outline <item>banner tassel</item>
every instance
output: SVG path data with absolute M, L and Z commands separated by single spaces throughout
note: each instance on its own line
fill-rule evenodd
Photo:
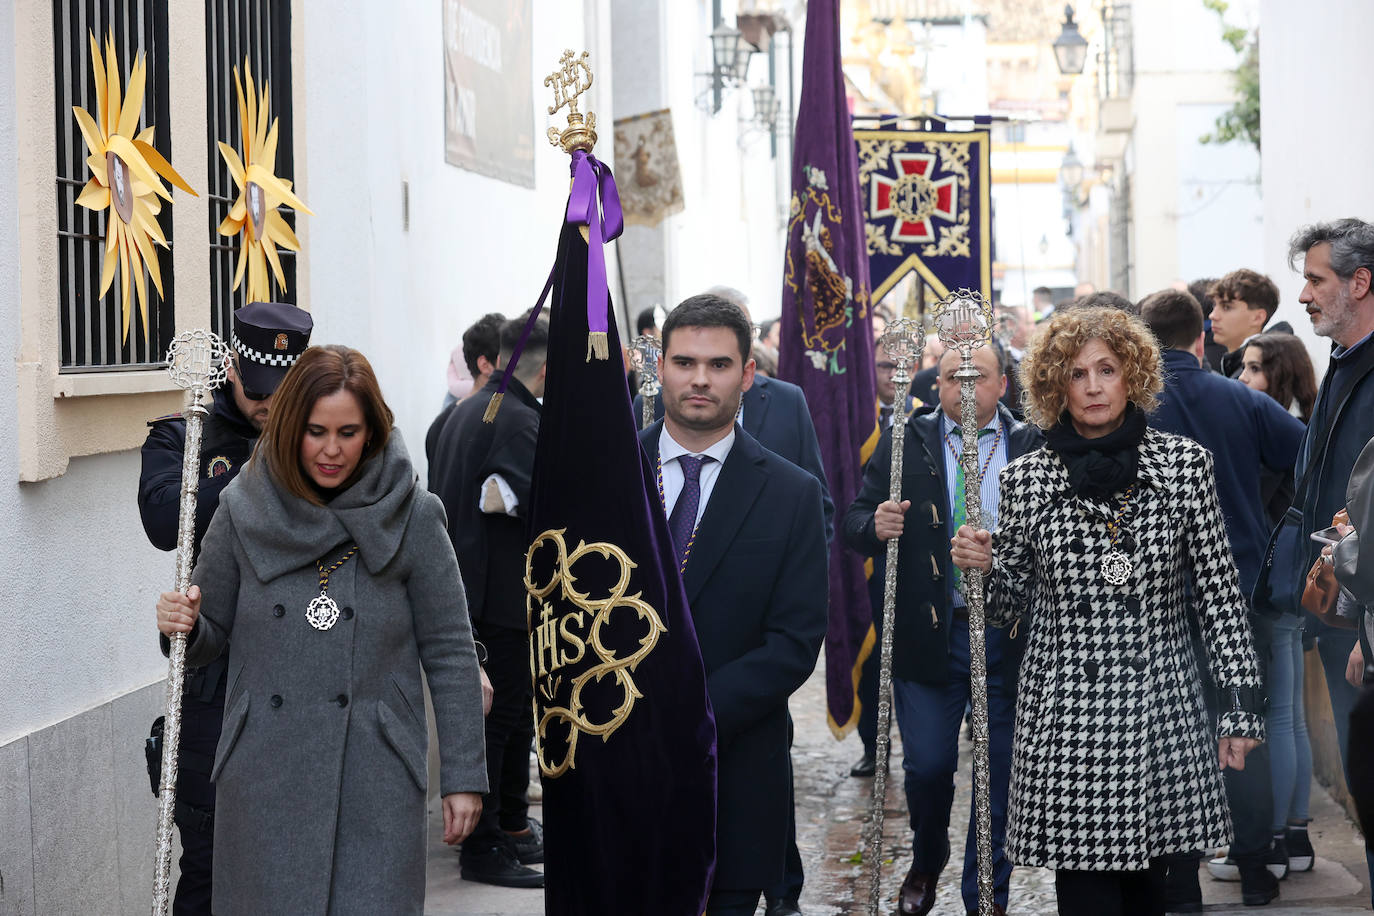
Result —
M 503 391 L 493 394 L 485 411 L 482 419 L 484 423 L 493 423 L 496 416 L 501 406 L 504 396 Z
M 607 332 L 590 332 L 588 336 L 588 345 L 586 361 L 590 362 L 594 355 L 597 360 L 609 360 L 609 345 Z

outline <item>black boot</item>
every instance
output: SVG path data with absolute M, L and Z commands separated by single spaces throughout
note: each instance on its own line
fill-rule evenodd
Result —
M 1165 908 L 1168 913 L 1197 913 L 1202 911 L 1202 897 L 1199 880 L 1199 857 L 1194 855 L 1180 854 L 1168 856 L 1165 889 Z
M 1266 866 L 1263 856 L 1254 858 L 1248 857 L 1237 861 L 1241 886 L 1243 903 L 1247 906 L 1265 906 L 1279 896 L 1278 878 L 1274 876 Z

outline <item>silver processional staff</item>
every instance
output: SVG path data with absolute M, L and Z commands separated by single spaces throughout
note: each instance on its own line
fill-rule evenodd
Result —
M 639 383 L 639 393 L 642 399 L 641 420 L 641 429 L 645 428 L 653 422 L 655 410 L 655 399 L 660 390 L 660 385 L 657 362 L 662 352 L 662 345 L 659 339 L 651 335 L 641 335 L 632 340 L 630 351 L 631 368 L 638 373 Z
M 187 406 L 183 413 L 186 423 L 176 565 L 175 588 L 184 594 L 189 587 L 192 569 L 203 421 L 208 412 L 201 402 L 204 395 L 225 382 L 228 349 L 218 336 L 201 328 L 177 335 L 167 353 L 168 371 L 174 383 L 188 392 Z M 185 675 L 186 633 L 176 633 L 170 637 L 169 666 L 164 727 L 152 916 L 164 916 L 168 912 L 173 818 L 178 770 L 178 750 L 181 722 L 181 704 Z
M 883 623 L 880 657 L 877 715 L 876 762 L 872 792 L 869 832 L 865 857 L 870 866 L 869 915 L 878 916 L 881 895 L 882 846 L 890 740 L 892 652 L 897 582 L 899 536 L 887 540 L 884 586 Z M 919 363 L 924 347 L 925 331 L 920 322 L 901 316 L 889 323 L 879 342 L 895 366 L 893 377 L 895 388 L 891 445 L 890 500 L 898 504 L 902 501 L 901 484 L 904 455 L 905 407 L 912 377 L 911 369 Z
M 965 479 L 965 517 L 974 527 L 982 527 L 981 487 L 982 479 L 978 450 L 978 426 L 975 390 L 981 374 L 973 361 L 973 351 L 987 344 L 994 326 L 992 306 L 977 292 L 961 288 L 938 302 L 933 311 L 935 328 L 945 347 L 958 350 L 962 361 L 954 376 L 960 381 L 960 424 L 963 446 L 961 458 Z M 974 808 L 978 871 L 979 916 L 992 916 L 993 908 L 989 734 L 983 571 L 973 568 L 962 573 L 963 590 L 969 616 L 969 634 L 974 782 Z

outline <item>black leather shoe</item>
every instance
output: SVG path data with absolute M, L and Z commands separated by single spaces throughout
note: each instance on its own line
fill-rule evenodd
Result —
M 919 873 L 914 866 L 904 879 L 899 896 L 899 906 L 897 912 L 900 916 L 927 916 L 934 906 L 938 874 Z
M 538 864 L 545 862 L 542 823 L 532 818 L 528 818 L 528 833 L 518 835 L 507 832 L 507 836 L 520 863 L 524 865 Z
M 765 910 L 765 916 L 802 916 L 802 912 L 799 907 L 798 902 L 793 900 L 784 900 L 780 899 L 769 902 Z
M 460 870 L 463 880 L 513 888 L 543 888 L 545 876 L 540 872 L 522 865 L 513 850 L 507 844 L 489 845 L 486 849 L 470 851 L 465 847 L 460 854 Z
M 849 777 L 860 778 L 870 778 L 875 775 L 876 765 L 876 757 L 873 751 L 865 750 L 863 755 L 851 768 L 849 772 Z

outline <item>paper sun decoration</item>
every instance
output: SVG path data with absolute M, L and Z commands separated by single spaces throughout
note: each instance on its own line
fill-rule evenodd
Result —
M 223 237 L 244 234 L 233 285 L 236 291 L 247 273 L 247 301 L 271 301 L 267 269 L 269 262 L 280 289 L 286 290 L 285 278 L 277 253 L 277 245 L 298 252 L 301 244 L 276 208 L 284 203 L 298 211 L 312 213 L 291 191 L 291 181 L 274 175 L 278 137 L 278 122 L 272 118 L 269 128 L 269 85 L 265 83 L 259 93 L 246 58 L 242 83 L 238 68 L 234 69 L 244 153 L 242 159 L 230 145 L 219 141 L 218 147 L 239 190 L 239 196 L 217 230 Z
M 136 134 L 142 108 L 146 78 L 146 56 L 138 55 L 121 102 L 120 73 L 112 33 L 107 33 L 104 59 L 92 32 L 89 37 L 96 93 L 96 117 L 73 105 L 74 113 L 90 154 L 86 162 L 93 175 L 75 202 L 96 212 L 110 208 L 102 266 L 100 297 L 111 287 L 117 265 L 121 274 L 123 338 L 127 343 L 131 316 L 130 284 L 132 280 L 146 337 L 148 333 L 147 300 L 144 263 L 159 295 L 163 293 L 155 244 L 170 248 L 156 218 L 162 208 L 158 196 L 170 203 L 172 198 L 158 176 L 194 196 L 199 196 L 152 145 L 154 128 L 150 126 Z

